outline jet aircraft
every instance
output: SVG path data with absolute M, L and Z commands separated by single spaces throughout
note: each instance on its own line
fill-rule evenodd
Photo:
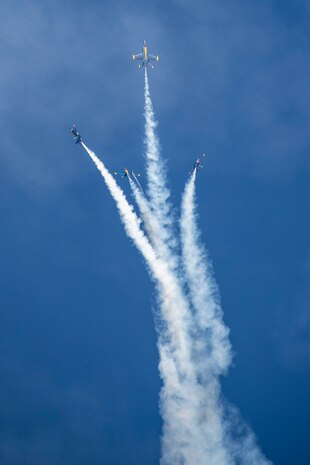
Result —
M 149 67 L 154 68 L 151 62 L 156 61 L 158 62 L 159 60 L 159 56 L 151 55 L 153 54 L 148 53 L 148 50 L 147 45 L 145 40 L 144 39 L 143 45 L 143 49 L 142 53 L 137 54 L 133 54 L 132 57 L 133 60 L 142 60 L 142 62 L 143 63 L 139 64 L 139 68 L 144 67 L 151 66 Z
M 195 171 L 193 170 L 196 170 L 199 166 L 199 168 L 203 168 L 203 165 L 201 165 L 201 159 L 199 158 L 198 157 L 193 166 L 193 167 L 192 171 L 188 173 L 191 174 Z M 203 154 L 202 157 L 205 157 L 205 154 Z
M 131 175 L 136 176 L 140 176 L 140 173 L 135 174 L 132 169 L 131 173 L 127 168 L 123 168 L 120 172 L 116 171 L 114 171 L 114 174 L 117 175 L 121 175 L 121 177 L 126 178 L 126 177 L 130 177 Z
M 76 144 L 82 143 L 81 142 L 81 136 L 78 132 L 76 127 L 74 123 L 69 129 L 73 137 Z
M 128 179 L 132 177 L 139 188 L 144 194 L 144 191 L 140 182 L 138 179 L 139 176 L 140 178 L 140 173 L 135 173 L 132 169 L 130 173 L 129 170 L 125 168 L 119 172 L 115 171 L 114 172 L 115 175 L 121 175 L 122 178 L 128 178 Z
M 126 178 L 124 177 L 129 177 L 130 175 L 128 169 L 124 168 L 119 172 L 118 171 L 114 171 L 114 174 L 117 175 L 121 175 L 121 177 Z

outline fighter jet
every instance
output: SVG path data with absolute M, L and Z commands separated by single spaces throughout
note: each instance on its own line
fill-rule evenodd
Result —
M 159 61 L 159 56 L 155 56 L 151 54 L 148 53 L 147 45 L 145 40 L 144 39 L 143 45 L 143 49 L 142 53 L 137 54 L 133 54 L 132 57 L 133 60 L 142 60 L 142 62 L 143 63 L 139 64 L 139 68 L 144 67 L 151 66 L 149 67 L 154 68 L 151 62 L 154 61 Z
M 123 168 L 120 172 L 116 171 L 114 171 L 114 174 L 117 175 L 121 175 L 121 177 L 126 178 L 126 177 L 130 177 L 131 175 L 134 176 L 140 176 L 140 173 L 135 174 L 133 171 L 129 172 L 130 171 L 126 168 Z
M 71 132 L 75 142 L 77 144 L 81 143 L 81 136 L 78 132 L 76 127 L 74 123 L 72 126 L 72 127 L 69 128 L 70 132 Z
M 135 182 L 141 191 L 144 193 L 144 191 L 141 184 L 138 179 L 139 176 L 140 178 L 140 173 L 135 173 L 132 169 L 129 173 L 129 170 L 125 168 L 119 172 L 115 171 L 114 172 L 115 175 L 121 175 L 122 178 L 128 178 L 132 179 L 133 178 Z
M 128 169 L 124 168 L 119 172 L 118 171 L 114 171 L 114 174 L 117 175 L 121 175 L 122 178 L 129 177 L 130 175 Z
M 192 172 L 191 170 L 189 173 L 190 174 L 192 174 L 198 167 L 203 168 L 203 165 L 201 165 L 201 159 L 199 158 L 198 157 L 193 166 Z M 204 155 L 203 153 L 202 158 L 205 157 L 205 153 Z

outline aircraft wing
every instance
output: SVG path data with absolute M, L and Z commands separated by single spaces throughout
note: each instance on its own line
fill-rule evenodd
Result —
M 132 56 L 133 60 L 142 60 L 143 58 L 143 53 L 138 53 L 140 54 L 133 54 Z
M 149 54 L 149 59 L 152 61 L 159 61 L 159 56 L 156 56 Z

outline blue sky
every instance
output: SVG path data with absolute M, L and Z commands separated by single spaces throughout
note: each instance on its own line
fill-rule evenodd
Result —
M 251 425 L 265 454 L 276 464 L 308 464 L 310 336 L 309 295 L 310 272 L 309 227 L 309 127 L 310 99 L 309 76 L 309 3 L 305 1 L 190 1 L 116 2 L 46 1 L 1 2 L 0 144 L 1 240 L 0 347 L 0 462 L 9 465 L 159 464 L 161 421 L 158 410 L 159 379 L 156 340 L 152 314 L 156 299 L 140 256 L 126 238 L 113 203 L 99 175 L 82 149 L 73 145 L 67 126 L 75 122 L 87 143 L 111 170 L 128 166 L 143 171 L 143 75 L 131 61 L 131 52 L 138 52 L 145 37 L 152 52 L 160 54 L 160 62 L 150 75 L 150 86 L 159 126 L 159 134 L 176 209 L 192 162 L 203 151 L 208 153 L 205 169 L 199 173 L 198 190 L 200 225 L 204 240 L 210 252 L 221 293 L 225 322 L 230 328 L 235 356 L 233 366 L 222 384 L 226 397 L 237 405 L 246 421 Z M 126 182 L 123 189 L 130 195 Z

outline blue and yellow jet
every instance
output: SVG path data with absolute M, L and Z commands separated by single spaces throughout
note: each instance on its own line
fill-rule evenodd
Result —
M 130 177 L 132 175 L 136 176 L 140 176 L 140 173 L 135 174 L 132 169 L 130 173 L 129 170 L 127 168 L 123 168 L 123 169 L 119 171 L 121 172 L 115 171 L 114 170 L 114 174 L 117 175 L 121 175 L 121 177 L 126 178 L 126 177 Z
M 81 136 L 78 132 L 76 127 L 74 123 L 69 129 L 73 137 L 76 144 L 80 144 L 82 140 L 81 137 Z
M 142 62 L 143 63 L 139 64 L 139 68 L 144 67 L 151 66 L 149 67 L 153 68 L 152 61 L 159 61 L 159 56 L 156 56 L 148 53 L 147 45 L 145 40 L 144 39 L 143 45 L 143 49 L 142 53 L 137 54 L 133 54 L 132 57 L 133 60 L 142 60 Z
M 114 174 L 117 175 L 122 175 L 120 176 L 124 178 L 126 177 L 130 177 L 130 174 L 128 170 L 129 169 L 123 168 L 120 172 L 116 171 L 114 171 Z
M 194 171 L 197 170 L 198 166 L 199 168 L 203 168 L 203 165 L 201 163 L 201 159 L 199 158 L 198 157 L 193 166 L 192 172 L 191 170 L 189 173 L 189 174 L 193 174 Z M 205 156 L 205 154 L 202 154 L 202 158 L 206 157 Z
M 140 173 L 134 173 L 134 171 L 132 169 L 129 173 L 129 171 L 127 168 L 123 168 L 120 172 L 116 171 L 114 171 L 115 176 L 116 175 L 120 175 L 122 178 L 126 178 L 131 179 L 131 177 L 132 177 L 139 188 L 144 194 L 144 191 L 139 180 L 138 181 L 138 177 L 140 177 Z

